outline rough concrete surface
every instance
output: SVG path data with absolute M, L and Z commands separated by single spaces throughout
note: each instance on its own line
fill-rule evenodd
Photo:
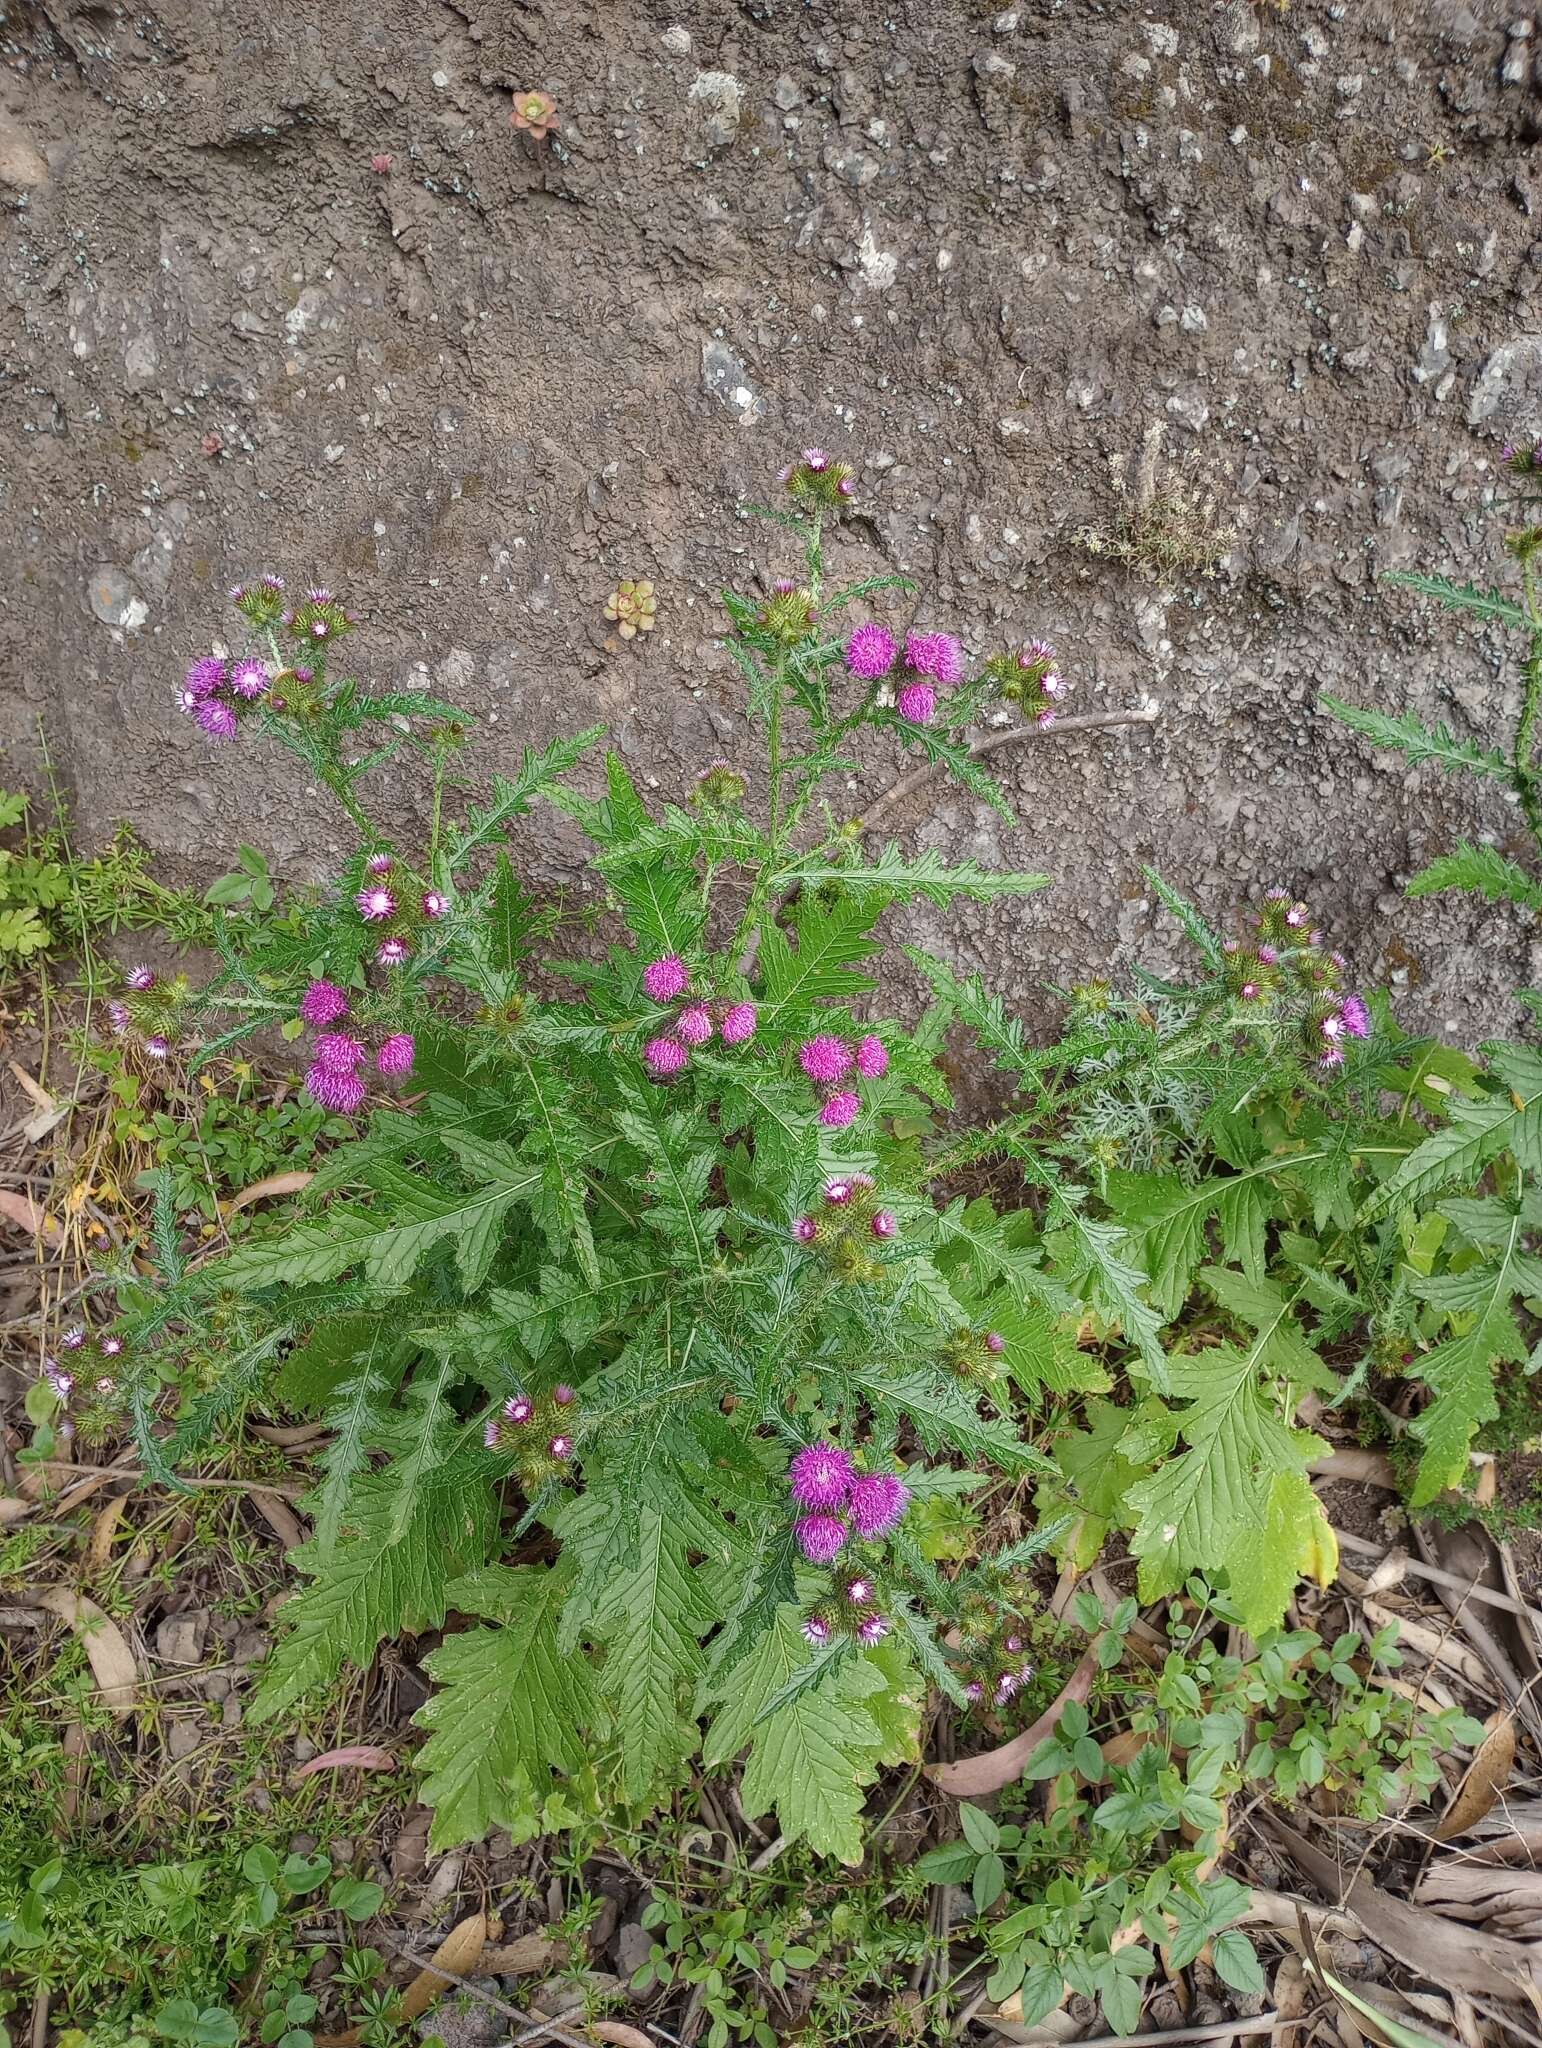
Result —
M 1502 799 L 1373 753 L 1313 711 L 1322 688 L 1489 732 L 1515 712 L 1519 674 L 1496 638 L 1375 585 L 1380 570 L 1414 563 L 1494 579 L 1498 445 L 1542 420 L 1542 24 L 1520 0 L 1254 2 L 814 0 L 167 0 L 145 7 L 6 0 L 0 14 L 2 740 L 26 774 L 41 717 L 87 832 L 123 817 L 188 875 L 219 872 L 245 837 L 292 875 L 313 875 L 342 842 L 334 819 L 254 742 L 213 750 L 174 705 L 186 659 L 233 627 L 223 587 L 260 568 L 334 585 L 368 623 L 349 645 L 369 680 L 427 679 L 489 723 L 485 764 L 600 718 L 643 780 L 676 797 L 711 756 L 752 759 L 736 672 L 716 644 L 718 586 L 753 588 L 786 568 L 778 534 L 735 515 L 792 448 L 817 440 L 857 465 L 861 513 L 837 546 L 837 569 L 915 575 L 923 614 L 983 650 L 1036 632 L 1060 645 L 1078 711 L 1160 698 L 1158 727 L 1033 741 L 998 757 L 1026 824 L 1014 835 L 971 799 L 945 793 L 895 821 L 906 840 L 1053 872 L 1056 889 L 991 912 L 907 913 L 906 927 L 1017 996 L 1140 955 L 1159 968 L 1180 955 L 1137 870 L 1151 859 L 1213 915 L 1276 880 L 1309 896 L 1362 970 L 1399 983 L 1404 1015 L 1473 1037 L 1515 1019 L 1507 990 L 1542 973 L 1512 912 L 1395 898 L 1396 880 L 1464 832 L 1517 838 Z M 1110 517 L 1107 461 L 1155 422 L 1214 485 L 1238 538 L 1213 580 L 1151 585 L 1077 547 L 1076 530 Z M 610 642 L 601 606 L 621 574 L 656 581 L 661 625 L 646 644 Z M 537 882 L 575 884 L 582 848 L 547 818 L 519 843 Z M 537 86 L 557 100 L 561 131 L 544 146 L 510 129 L 510 91 Z M 896 763 L 865 760 L 853 805 L 888 786 Z M 420 801 L 405 772 L 387 800 Z

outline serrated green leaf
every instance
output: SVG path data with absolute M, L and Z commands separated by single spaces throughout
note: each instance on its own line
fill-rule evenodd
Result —
M 1413 713 L 1395 715 L 1354 707 L 1328 694 L 1318 699 L 1319 706 L 1379 747 L 1403 752 L 1415 765 L 1432 760 L 1449 769 L 1463 769 L 1479 775 L 1509 781 L 1511 773 L 1510 764 L 1496 751 L 1456 737 L 1443 722 L 1429 728 Z
M 1500 853 L 1495 847 L 1462 841 L 1453 853 L 1436 858 L 1407 882 L 1404 892 L 1413 899 L 1452 889 L 1476 893 L 1488 901 L 1505 901 L 1534 912 L 1542 909 L 1542 885 L 1531 878 L 1518 864 Z
M 810 889 L 828 885 L 853 896 L 875 891 L 887 898 L 903 900 L 918 897 L 941 908 L 958 898 L 981 903 L 1031 894 L 1048 885 L 1050 877 L 1039 874 L 984 870 L 970 860 L 948 867 L 934 847 L 908 858 L 892 840 L 873 861 L 861 864 L 835 864 L 812 861 L 798 862 L 778 872 L 771 881 L 772 891 L 783 892 L 797 885 Z

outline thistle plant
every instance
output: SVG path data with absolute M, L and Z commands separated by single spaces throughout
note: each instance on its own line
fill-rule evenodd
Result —
M 824 543 L 855 497 L 849 469 L 816 447 L 785 467 L 765 586 L 722 597 L 761 759 L 705 764 L 688 791 L 652 810 L 595 729 L 526 754 L 483 802 L 457 802 L 465 716 L 431 697 L 367 691 L 340 667 L 357 621 L 326 589 L 291 602 L 274 576 L 235 593 L 250 645 L 194 664 L 184 702 L 211 741 L 284 745 L 349 818 L 357 848 L 303 918 L 230 920 L 215 982 L 179 997 L 170 1055 L 205 1061 L 260 1026 L 305 1038 L 309 1093 L 358 1122 L 286 1218 L 190 1265 L 162 1188 L 155 1279 L 113 1268 L 116 1402 L 161 1483 L 255 1403 L 322 1416 L 329 1427 L 301 1572 L 252 1712 L 271 1718 L 394 1638 L 465 1618 L 430 1655 L 423 1792 L 441 1848 L 503 1826 L 517 1835 L 667 1798 L 694 1765 L 742 1764 L 742 1803 L 820 1852 L 857 1860 L 865 1789 L 884 1766 L 913 1758 L 928 1691 L 977 1723 L 1011 1723 L 1041 1639 L 1027 1567 L 1040 1550 L 1088 1563 L 1112 1528 L 1127 1530 L 1147 1599 L 1211 1572 L 1255 1634 L 1277 1623 L 1302 1573 L 1332 1576 L 1333 1542 L 1306 1475 L 1323 1442 L 1297 1420 L 1304 1397 L 1348 1399 L 1395 1340 L 1427 1375 L 1430 1483 L 1460 1472 L 1477 1419 L 1468 1381 L 1447 1385 L 1431 1331 L 1496 1227 L 1468 1203 L 1452 1246 L 1411 1281 L 1391 1197 L 1434 1136 L 1384 1109 L 1389 1073 L 1441 1064 L 1360 994 L 1308 910 L 1283 889 L 1244 908 L 1228 940 L 1158 876 L 1149 879 L 1196 949 L 1195 978 L 1070 991 L 1062 1036 L 1037 1047 L 979 981 L 907 948 L 929 1004 L 905 1022 L 883 1010 L 876 978 L 884 913 L 1028 896 L 1046 879 L 876 848 L 839 800 L 859 732 L 934 764 L 1011 821 L 1011 804 L 962 736 L 987 713 L 1038 731 L 1065 691 L 1054 652 L 1037 640 L 971 655 L 943 620 L 902 620 L 903 578 L 831 585 Z M 553 919 L 520 887 L 503 835 L 538 804 L 578 823 L 616 918 L 602 950 L 552 959 Z M 1027 1538 L 944 1571 L 927 1552 L 924 1505 L 942 1495 L 1028 1495 L 1042 1510 Z M 1016 1104 L 987 1130 L 944 1128 L 953 1104 L 941 1053 L 956 1025 L 1001 1068 Z M 424 760 L 432 795 L 421 842 L 366 804 L 371 770 L 404 749 Z M 957 1179 L 985 1160 L 1010 1160 L 1020 1189 L 1007 1213 Z

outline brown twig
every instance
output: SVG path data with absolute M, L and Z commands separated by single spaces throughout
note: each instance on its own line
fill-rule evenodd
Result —
M 1138 707 L 1103 713 L 1088 713 L 1057 719 L 1053 726 L 1020 725 L 980 738 L 969 745 L 966 756 L 974 761 L 1020 741 L 1052 739 L 1069 732 L 1155 724 L 1160 716 L 1160 705 L 1148 698 Z M 903 803 L 912 793 L 945 771 L 945 762 L 931 761 L 901 779 L 864 811 L 858 822 L 865 836 L 883 816 Z

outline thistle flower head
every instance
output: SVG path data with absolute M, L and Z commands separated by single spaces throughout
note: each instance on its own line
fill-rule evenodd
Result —
M 643 1059 L 651 1077 L 662 1080 L 673 1078 L 685 1068 L 690 1060 L 687 1047 L 674 1037 L 660 1036 L 648 1041 L 644 1048 Z
M 431 889 L 424 892 L 421 903 L 424 916 L 431 920 L 436 920 L 448 915 L 450 908 L 449 897 L 437 890 Z
M 556 1405 L 565 1407 L 572 1404 L 576 1399 L 576 1391 L 572 1386 L 566 1383 L 558 1383 L 552 1388 L 551 1397 Z
M 103 1398 L 111 1397 L 117 1390 L 117 1381 L 110 1375 L 99 1375 L 94 1382 L 94 1391 Z
M 880 1038 L 874 1034 L 868 1034 L 861 1039 L 856 1049 L 855 1062 L 857 1070 L 863 1077 L 872 1079 L 880 1078 L 886 1074 L 889 1064 L 889 1055 Z
M 827 1084 L 838 1082 L 850 1072 L 854 1063 L 852 1052 L 843 1040 L 831 1034 L 820 1034 L 800 1046 L 799 1059 L 805 1073 L 816 1083 Z
M 850 1180 L 843 1178 L 832 1178 L 825 1183 L 823 1190 L 823 1198 L 828 1206 L 843 1206 L 850 1201 L 852 1188 Z
M 849 1512 L 856 1531 L 865 1540 L 873 1540 L 890 1532 L 903 1517 L 910 1498 L 909 1490 L 897 1476 L 886 1473 L 858 1475 L 852 1483 L 849 1498 Z
M 131 1027 L 132 1020 L 130 1010 L 119 1000 L 109 1000 L 105 1006 L 110 1026 L 115 1036 L 123 1037 Z
M 911 633 L 907 635 L 904 654 L 905 666 L 917 675 L 927 677 L 937 684 L 952 685 L 962 681 L 965 668 L 963 649 L 956 637 L 946 633 Z
M 869 1604 L 873 1598 L 874 1590 L 871 1580 L 856 1575 L 843 1588 L 843 1597 L 849 1604 L 861 1607 Z
M 314 1027 L 321 1027 L 339 1020 L 349 1013 L 348 995 L 339 987 L 325 979 L 310 983 L 300 1003 L 298 1012 L 305 1022 Z
M 234 740 L 238 730 L 238 719 L 234 708 L 222 698 L 209 697 L 198 703 L 193 715 L 200 728 L 209 738 L 224 742 Z
M 805 1557 L 814 1564 L 829 1564 L 846 1545 L 848 1533 L 845 1523 L 830 1513 L 814 1513 L 800 1519 L 795 1525 L 795 1537 Z
M 643 973 L 643 985 L 646 993 L 654 1002 L 664 1003 L 672 1001 L 684 993 L 688 982 L 688 972 L 685 961 L 677 955 L 666 955 L 649 963 Z
M 316 1061 L 308 1069 L 304 1084 L 306 1092 L 324 1108 L 332 1112 L 347 1115 L 356 1114 L 366 1099 L 366 1084 L 357 1072 L 329 1068 Z
M 308 592 L 303 602 L 294 608 L 287 621 L 296 637 L 318 647 L 341 637 L 351 630 L 354 622 L 329 590 L 319 589 Z
M 60 1348 L 70 1352 L 84 1347 L 87 1333 L 84 1326 L 77 1324 L 65 1330 L 59 1340 Z
M 368 1051 L 362 1040 L 349 1033 L 334 1032 L 320 1035 L 315 1042 L 313 1056 L 316 1064 L 334 1073 L 354 1073 L 363 1064 Z
M 124 1351 L 124 1340 L 116 1334 L 108 1333 L 100 1339 L 99 1350 L 104 1357 L 116 1357 Z
M 713 1024 L 711 1014 L 704 1004 L 694 1003 L 681 1010 L 675 1019 L 675 1035 L 688 1046 L 697 1047 L 709 1041 L 713 1034 Z
M 144 1040 L 143 1050 L 147 1058 L 157 1062 L 165 1061 L 170 1056 L 170 1044 L 168 1039 L 160 1034 L 153 1034 Z
M 723 1043 L 732 1046 L 747 1042 L 754 1037 L 758 1022 L 758 1013 L 755 1003 L 745 1001 L 731 1005 L 724 1015 L 720 1026 Z
M 394 864 L 392 855 L 385 851 L 378 851 L 370 856 L 365 863 L 365 872 L 370 875 L 379 877 L 391 873 Z
M 406 941 L 398 936 L 393 936 L 383 941 L 377 949 L 376 960 L 381 966 L 390 968 L 402 965 L 409 957 L 410 949 Z
M 187 670 L 184 685 L 185 699 L 196 705 L 217 694 L 226 686 L 228 675 L 227 664 L 223 659 L 212 654 L 196 659 Z
M 698 774 L 691 801 L 707 807 L 730 808 L 742 802 L 746 792 L 746 781 L 726 761 L 718 759 Z
M 993 1330 L 986 1333 L 983 1340 L 986 1350 L 993 1355 L 1000 1355 L 1006 1349 L 1006 1338 L 999 1332 Z
M 61 1404 L 67 1401 L 74 1386 L 74 1377 L 53 1360 L 48 1358 L 43 1365 L 42 1375 Z
M 392 1078 L 403 1076 L 411 1072 L 415 1055 L 415 1044 L 413 1036 L 407 1033 L 396 1033 L 387 1038 L 378 1049 L 376 1060 L 377 1069 L 382 1076 Z
M 498 1417 L 489 1417 L 484 1426 L 484 1445 L 489 1451 L 499 1448 L 501 1433 Z
M 968 1681 L 964 1688 L 966 1700 L 972 1704 L 983 1699 L 984 1689 L 983 1685 L 979 1680 Z
M 369 883 L 356 894 L 355 903 L 362 918 L 368 922 L 379 922 L 394 917 L 397 905 L 393 892 L 381 882 Z
M 874 1613 L 864 1617 L 857 1630 L 858 1641 L 865 1647 L 872 1647 L 883 1640 L 890 1631 L 890 1621 L 883 1614 Z
M 796 1243 L 807 1244 L 816 1241 L 819 1234 L 819 1227 L 815 1217 L 803 1214 L 794 1220 L 791 1233 Z
M 817 1648 L 821 1648 L 828 1644 L 832 1635 L 831 1623 L 817 1611 L 808 1615 L 801 1624 L 801 1629 L 805 1639 Z
M 155 972 L 147 965 L 137 964 L 126 971 L 124 978 L 127 987 L 137 993 L 146 993 L 155 987 L 157 979 Z
M 873 621 L 857 626 L 848 639 L 845 656 L 847 669 L 853 676 L 866 681 L 878 680 L 887 675 L 894 665 L 898 650 L 895 638 L 888 630 Z
M 266 666 L 259 658 L 248 656 L 239 660 L 233 665 L 230 675 L 230 686 L 238 696 L 248 701 L 255 701 L 266 694 L 271 684 Z
M 503 1415 L 511 1425 L 521 1426 L 529 1422 L 534 1412 L 534 1402 L 528 1394 L 521 1393 L 510 1397 L 504 1404 Z
M 833 459 L 823 449 L 816 449 L 802 453 L 799 459 L 784 466 L 778 475 L 792 497 L 800 502 L 838 510 L 852 494 L 852 474 L 848 465 Z M 809 453 L 818 459 L 815 463 L 808 460 Z
M 571 1458 L 574 1446 L 572 1437 L 565 1434 L 556 1434 L 547 1443 L 547 1454 L 555 1460 L 565 1461 Z
M 789 1464 L 788 1479 L 793 1498 L 801 1506 L 813 1509 L 834 1509 L 844 1505 L 854 1477 L 854 1470 L 850 1456 L 841 1446 L 827 1443 L 814 1443 L 806 1446 L 796 1453 Z
M 1012 1698 L 1019 1689 L 1020 1681 L 1016 1673 L 1007 1672 L 998 1677 L 994 1696 L 997 1704 L 1004 1704 Z
M 822 1105 L 819 1114 L 819 1123 L 826 1128 L 835 1129 L 845 1128 L 855 1121 L 861 1110 L 860 1097 L 851 1091 L 837 1091 L 828 1097 Z
M 870 1227 L 873 1236 L 881 1240 L 886 1240 L 895 1236 L 898 1229 L 898 1223 L 894 1212 L 887 1210 L 879 1210 L 871 1218 Z
M 1340 1015 L 1344 1031 L 1357 1040 L 1366 1038 L 1370 1031 L 1370 1018 L 1368 1009 L 1362 998 L 1356 992 L 1344 996 L 1340 1011 Z
M 896 695 L 895 704 L 901 718 L 912 724 L 926 726 L 933 722 L 937 708 L 937 691 L 929 681 L 913 680 L 902 685 Z
M 815 617 L 815 602 L 811 592 L 789 583 L 785 588 L 775 586 L 771 597 L 759 612 L 759 624 L 768 634 L 784 646 L 793 646 L 811 631 Z

